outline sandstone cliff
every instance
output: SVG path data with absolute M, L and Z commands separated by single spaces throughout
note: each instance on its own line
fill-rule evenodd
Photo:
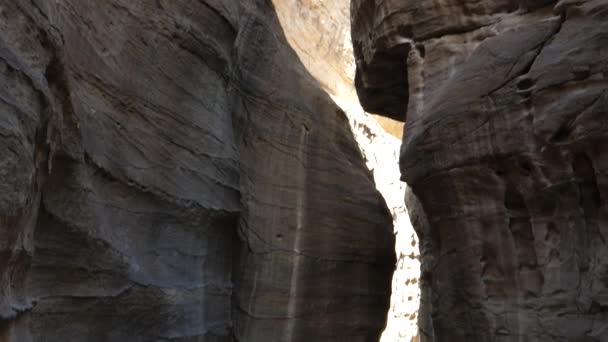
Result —
M 377 339 L 385 326 L 394 260 L 391 218 L 355 143 L 346 117 L 289 46 L 271 1 L 257 1 L 1 0 L 0 9 L 0 341 L 370 341 Z
M 421 336 L 423 341 L 608 341 L 608 112 L 608 3 L 602 0 L 526 1 L 502 0 L 469 1 L 394 1 L 352 0 L 352 28 L 357 67 L 357 87 L 363 106 L 372 111 L 407 121 L 401 155 L 402 176 L 413 190 L 406 196 L 414 224 L 421 240 L 422 272 Z

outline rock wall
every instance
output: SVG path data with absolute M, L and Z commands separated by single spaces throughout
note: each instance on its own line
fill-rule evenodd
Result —
M 608 246 L 608 132 L 608 93 L 608 3 L 602 0 L 552 1 L 487 0 L 474 2 L 452 1 L 394 1 L 352 0 L 354 53 L 357 59 L 358 89 L 364 107 L 407 121 L 401 155 L 401 173 L 413 190 L 406 195 L 410 214 L 421 241 L 422 262 L 421 341 L 608 341 Z
M 394 260 L 391 217 L 354 140 L 345 115 L 289 47 L 272 2 L 259 0 L 236 1 L 0 0 L 0 326 L 0 341 L 369 341 L 378 339 L 385 325 Z
M 406 187 L 405 183 L 400 181 L 399 160 L 400 139 L 403 126 L 400 122 L 366 113 L 358 102 L 355 86 L 355 61 L 352 47 L 349 2 L 340 0 L 273 0 L 287 39 L 308 71 L 314 76 L 347 116 L 355 139 L 364 157 L 368 169 L 372 172 L 376 186 L 388 205 L 393 221 L 396 242 L 395 249 L 397 260 L 393 276 L 391 300 L 387 324 L 381 340 L 388 342 L 410 342 L 413 337 L 417 335 L 417 317 L 420 293 L 418 282 L 420 271 L 418 239 L 410 222 L 407 210 L 403 199 Z

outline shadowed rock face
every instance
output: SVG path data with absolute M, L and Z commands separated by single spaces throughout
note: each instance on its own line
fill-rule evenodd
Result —
M 390 294 L 390 280 L 395 259 L 390 215 L 364 164 L 345 117 L 289 48 L 270 1 L 164 1 L 91 0 L 29 1 L 4 0 L 0 2 L 0 330 L 0 341 L 371 341 L 378 338 L 385 324 Z
M 403 41 L 411 47 L 406 60 L 409 90 L 408 112 L 401 157 L 402 176 L 413 190 L 406 196 L 412 220 L 421 240 L 422 270 L 421 340 L 431 341 L 608 341 L 608 243 L 608 91 L 608 2 L 600 0 L 574 1 L 443 1 L 370 1 L 352 0 L 353 17 L 368 26 L 353 27 L 354 46 L 362 56 L 382 55 L 386 41 Z M 366 75 L 365 59 L 356 63 L 365 78 L 385 75 Z
M 378 4 L 373 0 L 356 0 L 351 2 L 351 27 L 353 50 L 355 57 L 356 68 L 355 85 L 360 103 L 365 110 L 372 113 L 383 115 L 395 120 L 405 121 L 408 99 L 408 83 L 407 56 L 411 48 L 408 38 L 411 38 L 411 27 L 402 25 L 394 25 L 390 29 L 377 27 L 391 18 L 385 18 L 387 3 Z

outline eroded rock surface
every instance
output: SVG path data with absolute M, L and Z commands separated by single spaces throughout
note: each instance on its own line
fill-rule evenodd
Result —
M 413 189 L 407 196 L 412 220 L 421 240 L 422 270 L 421 340 L 431 341 L 608 341 L 608 245 L 608 112 L 608 3 L 602 0 L 560 1 L 392 1 L 352 0 L 353 34 L 363 106 L 384 110 L 384 115 L 393 116 L 395 103 L 407 116 L 401 159 L 402 176 Z M 406 52 L 406 69 L 383 57 L 397 49 Z M 387 70 L 407 75 L 408 94 L 398 93 L 386 85 L 403 84 L 401 76 L 391 77 Z
M 379 338 L 385 323 L 394 260 L 391 218 L 354 141 L 345 115 L 302 65 L 284 37 L 275 9 L 269 1 L 251 1 L 5 0 L 0 2 L 0 307 L 0 341 L 370 341 Z

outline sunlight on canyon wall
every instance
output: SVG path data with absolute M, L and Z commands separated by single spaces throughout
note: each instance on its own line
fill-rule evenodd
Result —
M 274 0 L 273 2 L 287 39 L 298 55 L 304 65 L 343 110 L 348 118 L 352 131 L 366 161 L 367 166 L 373 174 L 376 186 L 385 199 L 392 214 L 395 230 L 397 263 L 393 281 L 393 291 L 386 329 L 382 337 L 382 342 L 409 342 L 417 336 L 417 317 L 420 298 L 419 283 L 420 269 L 418 240 L 410 222 L 404 199 L 406 184 L 400 181 L 400 173 L 398 164 L 403 124 L 386 118 L 380 118 L 364 112 L 358 102 L 354 86 L 354 77 L 355 67 L 350 36 L 350 24 L 349 1 L 325 0 Z

